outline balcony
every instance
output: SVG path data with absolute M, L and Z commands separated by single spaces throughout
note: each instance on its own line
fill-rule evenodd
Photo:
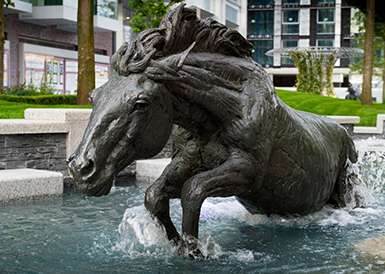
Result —
M 14 6 L 10 6 L 4 9 L 4 13 L 7 14 L 15 14 L 22 13 L 20 14 L 27 13 L 32 13 L 32 5 L 31 0 L 14 0 L 11 2 L 15 5 Z
M 46 26 L 50 25 L 54 25 L 59 29 L 71 32 L 76 32 L 77 26 L 77 0 L 33 0 L 32 12 L 29 14 L 22 14 L 20 17 L 21 20 L 34 24 L 42 25 Z M 116 17 L 117 0 L 97 0 L 95 4 L 94 27 L 95 31 L 118 31 L 120 25 Z

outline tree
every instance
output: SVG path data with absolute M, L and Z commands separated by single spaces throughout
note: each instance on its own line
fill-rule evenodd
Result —
M 77 104 L 85 104 L 89 103 L 88 98 L 89 92 L 95 88 L 95 71 L 94 48 L 94 29 L 93 24 L 94 4 L 94 0 L 78 0 L 77 25 L 78 49 L 78 69 L 77 92 Z
M 171 6 L 184 0 L 170 0 L 167 5 L 164 0 L 128 0 L 128 4 L 129 8 L 133 10 L 133 15 L 130 20 L 130 26 L 132 27 L 133 31 L 137 33 L 149 28 L 158 27 L 163 17 L 167 12 Z
M 14 6 L 14 3 L 10 0 L 0 0 L 0 92 L 2 92 L 4 88 L 4 53 L 5 33 L 5 24 L 4 7 Z
M 347 0 L 348 4 L 361 10 L 366 16 L 365 25 L 364 48 L 364 63 L 363 80 L 361 100 L 363 104 L 371 104 L 372 102 L 371 86 L 372 80 L 373 71 L 374 51 L 374 37 L 375 39 L 374 29 L 375 23 L 385 22 L 385 13 L 383 12 L 385 5 L 385 1 L 366 0 L 368 1 L 356 0 Z
M 373 65 L 374 69 L 373 73 L 378 76 L 381 76 L 383 81 L 383 98 L 385 99 L 385 22 L 376 22 L 374 28 L 375 35 L 374 42 L 374 56 Z M 354 22 L 358 27 L 359 33 L 355 35 L 354 39 L 357 47 L 364 48 L 364 40 L 365 24 L 366 16 L 363 12 L 359 11 L 354 14 Z M 350 66 L 351 70 L 362 74 L 364 70 L 363 65 L 363 60 L 364 59 L 360 58 L 355 60 Z
M 296 81 L 297 91 L 302 92 L 309 92 L 323 95 L 324 96 L 335 96 L 333 85 L 333 72 L 334 66 L 336 59 L 336 53 L 331 52 L 327 54 L 320 52 L 314 51 L 298 50 L 289 52 L 289 55 L 298 70 L 297 78 Z
M 372 79 L 373 71 L 374 49 L 374 44 L 373 42 L 375 37 L 374 32 L 375 16 L 374 18 L 375 10 L 375 0 L 367 0 L 367 8 L 365 24 L 366 29 L 365 33 L 364 44 L 364 62 L 363 81 L 361 99 L 362 104 L 368 105 L 372 104 Z

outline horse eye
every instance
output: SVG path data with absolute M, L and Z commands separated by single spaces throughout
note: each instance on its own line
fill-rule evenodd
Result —
M 141 100 L 139 100 L 135 102 L 134 111 L 145 111 L 147 109 L 148 105 L 149 105 L 147 101 Z

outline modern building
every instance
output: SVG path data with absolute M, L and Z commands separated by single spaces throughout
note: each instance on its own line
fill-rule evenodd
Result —
M 5 59 L 5 86 L 17 86 L 22 84 L 40 86 L 44 84 L 49 84 L 59 93 L 75 93 L 77 88 L 77 36 L 76 32 L 77 20 L 77 0 L 13 0 L 15 5 L 5 9 L 6 26 Z M 115 50 L 125 39 L 126 32 L 124 22 L 127 18 L 127 7 L 122 3 L 128 1 L 108 0 L 95 0 L 95 9 L 94 20 L 95 38 L 96 86 L 103 84 L 108 78 L 110 57 Z M 118 14 L 119 4 L 121 8 Z
M 266 70 L 272 75 L 275 86 L 294 86 L 297 70 L 293 65 L 290 59 L 276 54 L 272 58 L 266 55 L 267 50 L 291 47 L 307 47 L 311 46 L 340 47 L 350 47 L 352 43 L 351 39 L 354 28 L 351 23 L 353 14 L 352 8 L 347 5 L 344 0 L 248 0 L 247 37 L 254 45 L 253 56 L 254 60 L 266 68 Z M 337 60 L 334 71 L 334 79 L 335 85 L 340 86 L 346 83 L 349 72 L 349 60 Z
M 197 14 L 199 18 L 212 17 L 219 22 L 229 27 L 236 29 L 243 35 L 246 37 L 247 31 L 247 0 L 185 0 L 185 2 L 188 6 L 192 6 L 197 8 Z

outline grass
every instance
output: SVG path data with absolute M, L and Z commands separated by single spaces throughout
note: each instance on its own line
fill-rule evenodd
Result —
M 333 98 L 307 93 L 292 92 L 278 89 L 277 92 L 280 98 L 288 105 L 296 109 L 323 115 L 360 116 L 360 125 L 369 126 L 375 126 L 377 114 L 385 114 L 385 104 L 374 104 L 369 106 L 363 105 L 358 101 Z
M 50 105 L 30 104 L 13 102 L 3 101 L 5 100 L 0 100 L 0 119 L 17 118 L 24 118 L 24 110 L 28 108 L 86 108 L 91 106 L 67 105 Z
M 385 114 L 385 104 L 374 104 L 370 106 L 364 106 L 358 101 L 339 99 L 312 94 L 292 92 L 278 89 L 277 92 L 281 99 L 290 106 L 296 109 L 323 115 L 336 115 L 359 116 L 361 120 L 360 125 L 373 126 L 376 124 L 376 120 L 377 114 Z M 48 105 L 28 104 L 4 101 L 0 100 L 0 119 L 9 118 L 24 118 L 24 110 L 27 108 L 88 108 L 91 106 L 65 105 Z

